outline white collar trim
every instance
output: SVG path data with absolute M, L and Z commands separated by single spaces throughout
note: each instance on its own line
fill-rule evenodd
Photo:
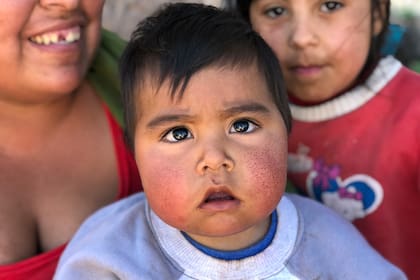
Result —
M 391 56 L 387 56 L 379 61 L 378 65 L 370 76 L 363 85 L 360 85 L 345 93 L 327 102 L 318 105 L 306 107 L 293 104 L 290 104 L 292 115 L 295 120 L 307 122 L 316 122 L 330 120 L 341 116 L 355 110 L 363 105 L 373 98 L 376 94 L 382 90 L 389 81 L 394 78 L 402 66 L 401 62 Z
M 287 197 L 283 196 L 277 208 L 278 218 L 278 222 L 276 234 L 271 245 L 262 252 L 254 256 L 237 261 L 226 261 L 213 258 L 205 254 L 198 250 L 186 240 L 180 231 L 166 224 L 146 205 L 146 211 L 149 223 L 153 232 L 161 247 L 163 252 L 176 267 L 185 273 L 185 275 L 194 279 L 242 279 L 246 275 L 247 278 L 265 278 L 281 271 L 286 274 L 290 275 L 287 269 L 285 269 L 285 264 L 292 253 L 297 239 L 299 224 L 297 210 L 294 205 Z

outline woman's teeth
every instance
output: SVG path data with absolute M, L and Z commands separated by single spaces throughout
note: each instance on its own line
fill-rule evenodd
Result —
M 64 33 L 63 32 L 53 33 L 48 33 L 31 37 L 30 40 L 31 41 L 37 44 L 43 45 L 60 44 L 69 44 L 79 40 L 80 38 L 80 32 L 72 31 Z

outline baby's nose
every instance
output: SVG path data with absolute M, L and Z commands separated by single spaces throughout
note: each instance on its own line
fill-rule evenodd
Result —
M 223 170 L 228 171 L 232 171 L 235 165 L 234 160 L 229 156 L 226 145 L 223 143 L 217 143 L 207 142 L 203 147 L 197 166 L 197 171 L 200 175 L 204 175 L 206 172 L 213 171 L 218 171 Z

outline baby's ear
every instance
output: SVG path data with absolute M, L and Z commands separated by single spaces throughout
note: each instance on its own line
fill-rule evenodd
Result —
M 389 5 L 389 0 L 380 0 L 380 4 L 379 9 L 377 5 L 373 13 L 373 30 L 374 36 L 378 36 L 384 28 L 386 28 L 384 25 L 387 14 L 386 14 L 388 9 L 387 8 Z

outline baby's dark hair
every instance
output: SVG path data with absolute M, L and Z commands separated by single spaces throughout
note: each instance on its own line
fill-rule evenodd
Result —
M 213 66 L 224 68 L 239 69 L 255 65 L 263 78 L 270 93 L 283 118 L 286 128 L 290 133 L 291 125 L 291 117 L 284 83 L 279 64 L 275 54 L 259 35 L 253 31 L 247 22 L 233 13 L 210 6 L 194 3 L 172 3 L 163 6 L 151 16 L 140 22 L 132 34 L 130 40 L 123 53 L 120 63 L 120 74 L 128 145 L 133 149 L 133 140 L 136 120 L 142 114 L 136 110 L 138 106 L 138 96 L 141 92 L 141 86 L 153 76 L 153 81 L 159 87 L 165 82 L 170 81 L 171 98 L 181 98 L 192 76 L 202 69 Z
M 374 26 L 373 23 L 376 16 L 379 16 L 383 26 L 381 31 L 378 35 L 373 37 L 371 41 L 371 45 L 367 59 L 363 68 L 359 74 L 359 79 L 366 75 L 368 73 L 381 57 L 381 50 L 385 40 L 388 30 L 390 14 L 390 0 L 371 0 L 371 17 L 372 25 L 371 23 L 372 35 Z M 245 19 L 250 24 L 250 6 L 253 0 L 224 0 L 224 5 L 225 9 L 237 13 Z

